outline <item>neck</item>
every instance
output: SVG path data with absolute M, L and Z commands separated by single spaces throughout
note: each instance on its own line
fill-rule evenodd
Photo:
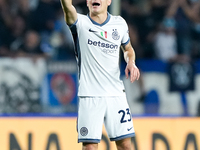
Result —
M 96 22 L 100 24 L 104 23 L 106 21 L 107 17 L 108 17 L 107 12 L 99 14 L 95 14 L 90 12 L 90 18 Z

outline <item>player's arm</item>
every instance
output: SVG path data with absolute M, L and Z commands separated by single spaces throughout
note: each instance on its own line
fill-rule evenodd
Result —
M 129 77 L 129 73 L 130 73 L 130 80 L 132 83 L 136 80 L 138 80 L 140 76 L 140 72 L 136 65 L 135 64 L 135 52 L 129 40 L 129 43 L 125 45 L 123 45 L 121 46 L 124 53 L 124 58 L 127 63 L 127 65 L 125 71 L 126 78 L 128 78 Z
M 75 8 L 72 4 L 72 0 L 59 0 L 61 1 L 61 5 L 64 13 L 66 23 L 69 25 L 72 25 L 77 19 L 77 13 Z

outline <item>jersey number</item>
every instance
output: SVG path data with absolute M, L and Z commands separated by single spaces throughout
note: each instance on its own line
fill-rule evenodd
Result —
M 118 112 L 119 114 L 122 113 L 122 117 L 120 121 L 122 123 L 124 123 L 128 121 L 131 121 L 131 116 L 130 111 L 127 107 L 126 112 L 123 110 L 121 110 Z M 129 119 L 127 120 L 125 119 L 125 115 L 129 115 Z

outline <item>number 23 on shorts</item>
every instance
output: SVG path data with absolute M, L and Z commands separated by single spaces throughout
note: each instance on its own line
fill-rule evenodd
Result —
M 124 110 L 119 110 L 118 113 L 121 114 L 122 114 L 122 116 L 120 122 L 123 123 L 127 122 L 128 120 L 128 122 L 131 121 L 131 115 L 130 110 L 128 107 L 125 112 Z M 129 119 L 125 119 L 126 114 L 127 115 L 129 115 Z

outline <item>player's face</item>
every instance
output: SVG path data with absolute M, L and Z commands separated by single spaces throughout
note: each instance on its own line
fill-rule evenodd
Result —
M 94 14 L 99 14 L 105 12 L 107 12 L 107 7 L 111 4 L 111 0 L 87 0 L 87 5 L 89 9 L 90 12 Z

